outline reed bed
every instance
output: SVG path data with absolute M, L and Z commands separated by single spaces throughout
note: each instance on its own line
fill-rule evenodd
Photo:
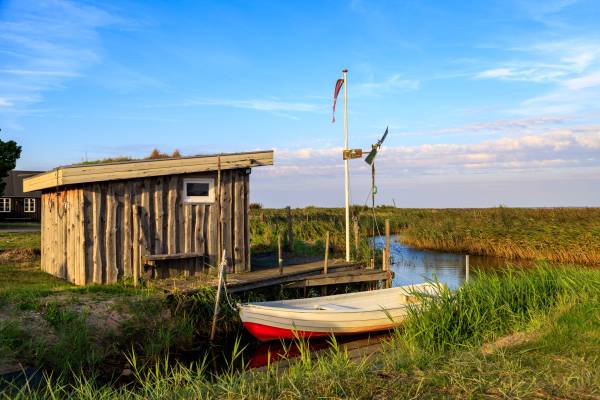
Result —
M 368 248 L 367 240 L 372 234 L 375 225 L 375 234 L 382 234 L 384 220 L 389 219 L 393 233 L 401 236 L 403 243 L 417 248 L 492 256 L 514 259 L 546 260 L 565 263 L 600 265 L 600 208 L 543 208 L 535 209 L 499 207 L 485 209 L 401 209 L 389 207 L 379 207 L 374 211 L 361 207 L 352 207 L 352 214 L 358 221 L 360 228 L 359 259 Z M 307 207 L 292 210 L 294 236 L 299 250 L 318 252 L 322 251 L 325 232 L 330 230 L 335 251 L 341 253 L 344 249 L 344 209 Z M 285 209 L 254 209 L 251 213 L 252 246 L 257 252 L 272 250 L 278 233 L 285 234 L 287 229 Z

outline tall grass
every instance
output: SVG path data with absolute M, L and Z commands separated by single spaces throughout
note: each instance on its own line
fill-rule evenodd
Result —
M 600 329 L 600 271 L 540 266 L 541 268 L 482 275 L 455 293 L 444 290 L 439 298 L 425 299 L 425 307 L 412 309 L 404 330 L 398 330 L 379 356 L 353 360 L 345 350 L 334 342 L 329 352 L 312 358 L 303 342 L 299 344 L 302 355 L 284 371 L 273 365 L 265 372 L 228 368 L 216 375 L 208 372 L 206 359 L 201 359 L 193 367 L 174 364 L 167 358 L 149 368 L 142 367 L 135 357 L 130 357 L 135 383 L 122 386 L 103 385 L 91 379 L 81 377 L 70 385 L 56 377 L 47 379 L 47 385 L 37 389 L 14 387 L 9 398 L 155 399 L 164 398 L 230 399 L 379 398 L 472 398 L 591 397 L 599 395 L 600 368 L 598 333 Z M 519 329 L 529 329 L 540 315 L 548 316 L 548 325 L 539 331 L 540 341 L 518 351 L 484 355 L 479 350 L 480 344 Z M 233 346 L 230 366 L 241 354 L 239 346 Z
M 389 219 L 393 233 L 401 235 L 403 242 L 414 247 L 517 259 L 542 259 L 566 263 L 600 265 L 600 208 L 509 208 L 501 206 L 487 209 L 403 209 L 388 207 L 377 207 L 373 215 L 372 210 L 361 207 L 352 207 L 352 216 L 357 218 L 360 228 L 360 249 L 354 258 L 363 259 L 369 251 L 367 239 L 371 236 L 375 226 L 375 234 L 382 234 L 384 220 Z M 331 232 L 334 251 L 340 253 L 344 251 L 344 209 L 307 207 L 292 210 L 293 227 L 295 240 L 294 246 L 297 250 L 320 255 L 323 251 L 323 241 L 326 231 Z M 287 230 L 285 209 L 253 209 L 250 214 L 253 252 L 275 251 L 278 232 L 285 237 Z
M 598 271 L 564 267 L 550 267 L 544 265 L 530 270 L 516 269 L 508 269 L 495 273 L 486 273 L 454 292 L 440 285 L 440 295 L 435 297 L 424 297 L 422 307 L 410 309 L 409 317 L 405 324 L 404 334 L 422 350 L 437 352 L 454 349 L 461 347 L 480 344 L 516 330 L 522 329 L 540 314 L 545 314 L 562 302 L 569 302 L 586 297 L 600 299 L 600 275 Z
M 600 208 L 567 208 L 533 209 L 501 207 L 485 209 L 406 210 L 398 211 L 408 217 L 406 225 L 402 232 L 404 242 L 415 247 L 494 256 L 516 259 L 542 259 L 566 263 L 600 265 Z

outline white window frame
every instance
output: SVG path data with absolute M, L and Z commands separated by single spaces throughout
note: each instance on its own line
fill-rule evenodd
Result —
M 36 211 L 36 199 L 34 198 L 25 198 L 24 201 L 24 212 L 27 213 L 35 213 Z M 33 207 L 31 206 L 32 204 L 33 206 Z
M 11 212 L 11 198 L 0 198 L 0 203 L 2 203 L 2 207 L 0 208 L 0 212 L 4 212 L 7 213 Z
M 214 178 L 186 178 L 183 182 L 183 198 L 185 203 L 214 203 L 215 199 Z M 208 196 L 188 196 L 187 191 L 187 183 L 205 183 L 209 185 L 209 192 Z

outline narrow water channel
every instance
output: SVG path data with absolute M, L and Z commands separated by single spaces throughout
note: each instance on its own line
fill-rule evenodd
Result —
M 445 284 L 452 289 L 458 288 L 465 280 L 466 275 L 465 260 L 465 254 L 417 249 L 403 244 L 400 236 L 392 236 L 390 245 L 391 265 L 395 275 L 392 283 L 393 287 L 421 283 L 428 280 L 436 279 L 441 283 Z M 524 266 L 528 262 L 511 260 L 495 257 L 470 255 L 469 260 L 470 267 L 469 272 L 471 278 L 476 276 L 478 270 L 491 270 L 509 266 Z M 380 249 L 385 246 L 385 237 L 379 236 L 373 239 L 376 247 Z

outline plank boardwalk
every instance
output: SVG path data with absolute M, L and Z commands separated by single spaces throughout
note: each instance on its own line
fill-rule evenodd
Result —
M 260 288 L 284 284 L 295 287 L 303 287 L 360 282 L 372 282 L 387 279 L 390 273 L 386 271 L 364 269 L 359 263 L 350 263 L 339 260 L 332 260 L 329 264 L 327 274 L 323 274 L 323 262 L 321 261 L 285 266 L 281 275 L 277 266 L 256 271 L 228 274 L 226 278 L 228 291 L 232 293 L 248 291 Z M 206 286 L 217 286 L 216 277 L 208 274 L 203 277 L 171 278 L 155 280 L 151 282 L 152 286 L 162 289 L 170 293 L 191 294 Z

